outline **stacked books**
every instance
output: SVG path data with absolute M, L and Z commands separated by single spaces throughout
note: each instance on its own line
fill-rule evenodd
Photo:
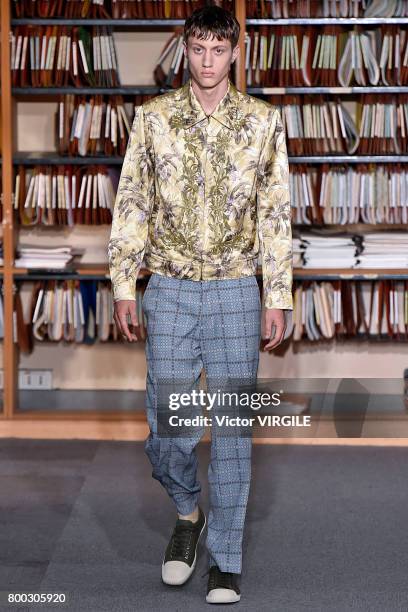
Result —
M 65 225 L 87 224 L 98 225 L 111 223 L 114 205 L 119 178 L 119 169 L 111 167 L 99 166 L 37 166 L 30 168 L 19 165 L 15 177 L 14 208 L 17 212 L 19 220 L 22 225 Z
M 247 16 L 253 18 L 298 18 L 321 17 L 391 17 L 393 16 L 404 17 L 408 16 L 408 0 L 402 0 L 302 0 L 298 1 L 288 0 L 273 0 L 273 2 L 258 2 L 251 0 L 247 5 Z
M 305 338 L 314 341 L 336 338 L 378 339 L 404 341 L 408 340 L 408 312 L 406 308 L 408 297 L 408 280 L 337 280 L 316 282 L 318 281 L 295 282 L 293 319 L 291 332 L 295 341 Z
M 20 290 L 15 293 L 14 314 L 16 324 L 14 328 L 14 340 L 24 353 L 31 353 L 36 341 L 68 342 L 86 344 L 93 344 L 98 341 L 104 342 L 112 340 L 124 342 L 113 319 L 113 299 L 110 281 L 91 280 L 66 279 L 62 280 L 38 280 L 33 283 L 28 307 L 29 321 L 25 320 Z M 136 290 L 136 306 L 139 324 L 132 330 L 140 341 L 146 339 L 146 318 L 142 308 L 142 303 L 145 287 L 143 285 Z M 2 328 L 2 303 L 0 294 L 0 335 Z
M 379 100 L 377 94 L 362 94 L 356 104 L 355 121 L 351 116 L 344 102 L 339 99 L 329 100 L 323 95 L 306 95 L 301 97 L 296 95 L 270 96 L 270 102 L 279 106 L 287 137 L 288 152 L 293 155 L 329 155 L 344 154 L 379 155 L 402 154 L 408 152 L 408 96 L 404 94 L 383 94 Z
M 57 149 L 60 154 L 67 154 L 71 156 L 89 156 L 93 155 L 124 156 L 129 138 L 133 118 L 126 110 L 122 96 L 82 96 L 66 95 L 59 98 L 56 121 L 57 129 Z M 137 107 L 135 103 L 133 110 Z
M 399 26 L 384 24 L 369 29 L 360 27 L 350 29 L 343 26 L 298 26 L 294 25 L 290 27 L 265 25 L 249 26 L 245 34 L 245 64 L 248 86 L 282 87 L 297 86 L 322 86 L 329 87 L 372 86 L 381 85 L 390 86 L 405 85 L 408 81 L 408 44 L 407 31 Z
M 187 59 L 184 54 L 183 37 L 183 33 L 177 28 L 176 30 L 166 42 L 164 48 L 157 61 L 153 72 L 155 83 L 162 87 L 173 88 L 177 88 L 183 85 L 189 79 L 189 73 Z M 165 63 L 169 66 L 166 73 Z
M 294 224 L 313 225 L 337 224 L 344 225 L 352 223 L 381 224 L 391 225 L 408 223 L 408 171 L 405 164 L 395 163 L 380 164 L 376 163 L 367 164 L 361 163 L 349 165 L 324 163 L 315 168 L 305 164 L 292 164 L 290 175 L 290 192 L 293 215 L 292 220 Z
M 33 2 L 33 0 L 14 0 L 12 4 L 15 17 L 44 17 L 87 18 L 141 19 L 184 19 L 195 9 L 205 5 L 205 0 L 194 0 L 190 3 L 186 0 L 49 0 L 41 2 Z M 233 12 L 233 0 L 220 0 L 216 3 Z
M 25 26 L 17 26 L 11 34 L 11 60 L 12 82 L 13 86 L 20 86 L 45 87 L 74 85 L 78 87 L 85 86 L 115 87 L 120 85 L 116 52 L 112 30 L 105 26 L 93 26 L 90 30 L 81 26 L 48 26 L 29 25 Z

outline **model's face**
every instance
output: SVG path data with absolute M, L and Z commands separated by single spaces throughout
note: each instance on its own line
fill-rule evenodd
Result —
M 192 78 L 198 82 L 201 87 L 214 87 L 227 76 L 229 75 L 231 64 L 238 55 L 239 49 L 238 45 L 232 51 L 231 42 L 225 39 L 219 40 L 214 36 L 205 40 L 190 36 L 188 39 L 187 47 L 184 43 L 184 52 L 188 60 L 189 70 Z

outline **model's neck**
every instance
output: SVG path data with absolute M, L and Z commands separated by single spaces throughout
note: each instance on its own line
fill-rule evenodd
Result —
M 197 81 L 191 79 L 193 91 L 204 111 L 207 115 L 211 114 L 218 104 L 220 100 L 224 97 L 228 89 L 229 83 L 228 76 L 214 87 L 210 88 L 202 88 Z

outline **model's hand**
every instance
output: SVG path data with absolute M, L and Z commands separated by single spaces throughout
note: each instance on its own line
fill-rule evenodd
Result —
M 264 347 L 264 352 L 272 349 L 279 345 L 283 340 L 286 329 L 286 323 L 284 311 L 281 309 L 274 309 L 264 308 L 264 320 L 263 324 L 264 334 L 264 339 L 270 340 Z M 273 327 L 276 329 L 272 339 Z
M 123 338 L 130 342 L 138 340 L 137 336 L 131 332 L 128 322 L 128 315 L 130 316 L 131 324 L 133 328 L 139 325 L 136 309 L 136 300 L 119 300 L 114 303 L 114 320 Z

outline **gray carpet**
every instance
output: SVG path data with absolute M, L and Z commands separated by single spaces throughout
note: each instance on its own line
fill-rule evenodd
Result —
M 1 610 L 134 611 L 207 611 L 215 608 L 283 612 L 408 611 L 407 449 L 291 446 L 287 445 L 253 446 L 253 474 L 244 543 L 244 570 L 241 578 L 242 600 L 232 606 L 211 606 L 205 603 L 207 557 L 203 545 L 195 574 L 184 587 L 169 587 L 161 583 L 160 572 L 161 559 L 176 517 L 175 509 L 159 483 L 151 478 L 150 464 L 143 450 L 143 443 L 83 441 L 46 441 L 3 439 L 0 443 L 1 520 L 0 573 Z M 4 603 L 7 591 L 65 593 L 68 602 L 63 605 L 12 606 Z M 208 444 L 200 443 L 199 451 L 203 507 L 208 509 L 206 474 L 209 457 Z

